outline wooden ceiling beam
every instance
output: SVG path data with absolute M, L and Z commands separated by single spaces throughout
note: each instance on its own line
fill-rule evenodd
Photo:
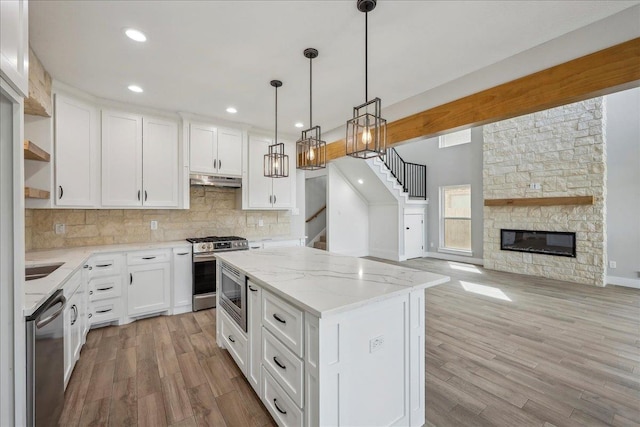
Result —
M 640 86 L 640 37 L 535 73 L 526 76 L 389 123 L 387 130 L 387 145 L 392 146 L 411 139 L 431 137 L 453 130 L 468 128 L 498 121 Z M 331 160 L 346 156 L 345 139 L 327 144 L 327 159 Z

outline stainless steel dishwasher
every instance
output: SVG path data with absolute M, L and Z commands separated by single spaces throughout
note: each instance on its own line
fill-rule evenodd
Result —
M 26 318 L 27 380 L 27 423 L 28 427 L 53 426 L 57 425 L 64 405 L 64 319 L 63 312 L 66 305 L 66 300 L 61 289 L 52 296 L 32 315 Z

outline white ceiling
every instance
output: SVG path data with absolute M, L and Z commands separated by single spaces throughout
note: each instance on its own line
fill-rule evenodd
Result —
M 279 130 L 295 135 L 294 123 L 301 120 L 308 127 L 308 61 L 301 53 L 307 47 L 316 47 L 321 54 L 314 62 L 314 122 L 326 131 L 342 125 L 351 116 L 353 107 L 364 102 L 364 15 L 356 10 L 355 0 L 315 1 L 30 1 L 30 44 L 54 79 L 100 97 L 176 112 L 187 112 L 237 121 L 266 129 L 274 129 L 274 92 L 268 81 L 275 78 L 283 80 L 284 86 L 279 91 Z M 381 97 L 384 105 L 389 106 L 640 3 L 635 1 L 419 1 L 379 0 L 377 8 L 369 15 L 369 95 Z M 123 29 L 130 27 L 140 29 L 149 37 L 146 43 L 135 43 L 124 36 Z M 132 82 L 144 88 L 144 94 L 135 94 L 126 89 Z M 235 106 L 239 112 L 232 116 L 224 112 L 227 106 Z

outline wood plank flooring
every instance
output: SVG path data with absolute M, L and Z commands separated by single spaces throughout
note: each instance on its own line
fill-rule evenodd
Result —
M 472 265 L 419 258 L 399 264 L 452 276 L 451 283 L 426 290 L 426 403 L 428 426 L 457 426 L 640 426 L 640 290 L 611 286 L 599 288 L 488 270 Z M 274 426 L 274 422 L 226 351 L 215 346 L 215 310 L 146 319 L 128 325 L 91 330 L 65 394 L 65 406 L 60 422 L 60 426 Z

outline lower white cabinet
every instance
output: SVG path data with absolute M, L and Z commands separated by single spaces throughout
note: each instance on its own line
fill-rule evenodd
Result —
M 129 280 L 127 287 L 127 312 L 129 316 L 135 316 L 153 313 L 163 311 L 169 309 L 170 305 L 171 266 L 169 262 L 151 262 L 147 264 L 128 266 Z
M 125 266 L 125 256 L 121 253 L 114 253 L 112 254 L 103 254 L 92 256 L 88 262 L 86 268 L 88 277 L 87 294 L 88 299 L 87 318 L 89 325 L 94 325 L 122 320 L 122 313 L 123 277 Z
M 253 332 L 248 336 L 248 360 L 247 379 L 256 392 L 260 395 L 261 379 L 260 381 L 261 369 L 262 347 L 261 335 L 262 328 L 261 324 L 262 310 L 262 288 L 254 283 L 250 280 L 247 281 L 247 319 L 248 329 Z
M 191 248 L 174 248 L 172 252 L 173 272 L 173 287 L 172 310 L 172 314 L 175 314 L 192 311 L 193 282 L 192 273 L 192 257 Z
M 247 345 L 248 341 L 246 335 L 223 310 L 220 310 L 218 319 L 221 321 L 220 330 L 220 337 L 224 342 L 224 346 L 229 352 L 232 357 L 235 361 L 237 365 L 245 376 L 247 371 Z
M 304 419 L 303 413 L 289 397 L 283 389 L 269 372 L 263 368 L 262 373 L 262 389 L 263 391 L 262 400 L 265 405 L 273 417 L 277 422 L 279 426 L 286 427 L 302 427 Z
M 65 387 L 68 382 L 75 365 L 79 357 L 83 339 L 83 328 L 81 314 L 84 309 L 84 288 L 82 280 L 82 272 L 78 271 L 66 282 L 63 288 L 64 295 L 67 300 L 65 309 L 63 314 L 64 322 L 64 375 Z

